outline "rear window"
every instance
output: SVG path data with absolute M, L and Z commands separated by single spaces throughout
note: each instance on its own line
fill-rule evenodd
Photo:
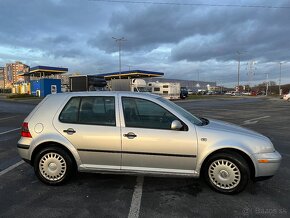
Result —
M 77 123 L 82 124 L 99 125 L 114 126 L 116 125 L 115 112 L 115 98 L 113 97 L 91 96 L 93 97 L 77 97 L 71 98 L 67 104 L 64 108 L 59 117 L 59 120 L 64 123 Z

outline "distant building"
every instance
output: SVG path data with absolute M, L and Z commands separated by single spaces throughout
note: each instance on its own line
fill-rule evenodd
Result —
M 181 88 L 182 87 L 185 87 L 192 90 L 192 91 L 205 90 L 210 90 L 211 88 L 216 86 L 216 82 L 202 81 L 185 80 L 177 79 L 159 78 L 145 78 L 146 82 L 157 82 L 168 83 L 166 82 L 173 83 L 180 83 Z
M 19 82 L 23 82 L 24 78 L 19 75 L 28 72 L 29 72 L 29 66 L 22 63 L 22 62 L 17 61 L 14 63 L 9 63 L 5 65 L 4 71 L 5 85 L 6 87 L 10 87 L 15 84 Z
M 129 71 L 115 72 L 111 73 L 99 74 L 95 75 L 106 80 L 121 79 L 129 79 L 140 78 L 144 79 L 147 83 L 149 82 L 153 82 L 172 83 L 180 83 L 181 88 L 182 87 L 186 87 L 191 90 L 196 92 L 199 90 L 205 90 L 203 91 L 211 90 L 211 88 L 216 86 L 216 82 L 199 81 L 187 80 L 175 79 L 171 79 L 163 78 L 164 74 L 165 73 L 159 72 L 148 71 L 140 70 L 131 70 Z
M 4 67 L 0 67 L 0 88 L 5 88 L 5 82 L 4 71 Z

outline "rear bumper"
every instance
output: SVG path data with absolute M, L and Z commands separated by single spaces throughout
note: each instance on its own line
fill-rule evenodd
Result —
M 282 158 L 279 152 L 275 151 L 274 152 L 268 153 L 266 153 L 254 154 L 253 157 L 255 161 L 256 171 L 255 176 L 256 178 L 260 177 L 261 178 L 266 177 L 270 177 L 274 175 L 276 175 L 275 174 L 279 168 Z
M 17 145 L 18 153 L 23 160 L 29 163 L 30 163 L 30 158 L 29 147 L 30 147 L 29 145 L 21 144 L 18 143 Z

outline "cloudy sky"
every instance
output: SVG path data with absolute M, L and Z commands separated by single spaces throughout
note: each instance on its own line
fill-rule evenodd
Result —
M 122 43 L 122 70 L 135 69 L 148 70 L 164 72 L 167 78 L 175 78 L 197 80 L 199 74 L 200 80 L 215 81 L 219 84 L 230 86 L 237 83 L 237 60 L 240 55 L 241 61 L 241 84 L 248 84 L 250 67 L 248 63 L 254 62 L 252 81 L 257 83 L 265 81 L 265 73 L 269 73 L 269 79 L 278 82 L 280 61 L 282 63 L 282 83 L 290 82 L 290 0 L 265 0 L 261 1 L 251 0 L 246 1 L 218 0 L 145 0 L 117 1 L 103 0 L 0 0 L 0 66 L 18 60 L 31 66 L 42 65 L 68 67 L 70 72 L 81 72 L 85 74 L 93 74 L 118 71 L 118 47 L 112 37 L 123 37 L 127 40 Z

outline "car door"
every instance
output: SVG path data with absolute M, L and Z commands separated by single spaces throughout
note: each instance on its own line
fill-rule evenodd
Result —
M 55 117 L 54 122 L 55 128 L 65 137 L 66 137 L 77 150 L 80 156 L 83 167 L 92 168 L 117 169 L 120 170 L 121 158 L 121 148 L 120 127 L 118 124 L 118 114 L 116 111 L 117 104 L 114 96 L 83 96 L 81 97 L 74 97 L 70 99 L 58 116 Z
M 120 103 L 123 113 L 122 122 L 124 122 L 121 128 L 122 132 L 122 170 L 173 173 L 177 174 L 180 173 L 190 174 L 195 172 L 196 162 L 197 146 L 196 133 L 195 128 L 189 127 L 183 122 L 183 128 L 178 131 L 171 129 L 171 124 L 173 120 L 183 121 L 158 104 L 149 100 L 133 97 L 122 96 Z

